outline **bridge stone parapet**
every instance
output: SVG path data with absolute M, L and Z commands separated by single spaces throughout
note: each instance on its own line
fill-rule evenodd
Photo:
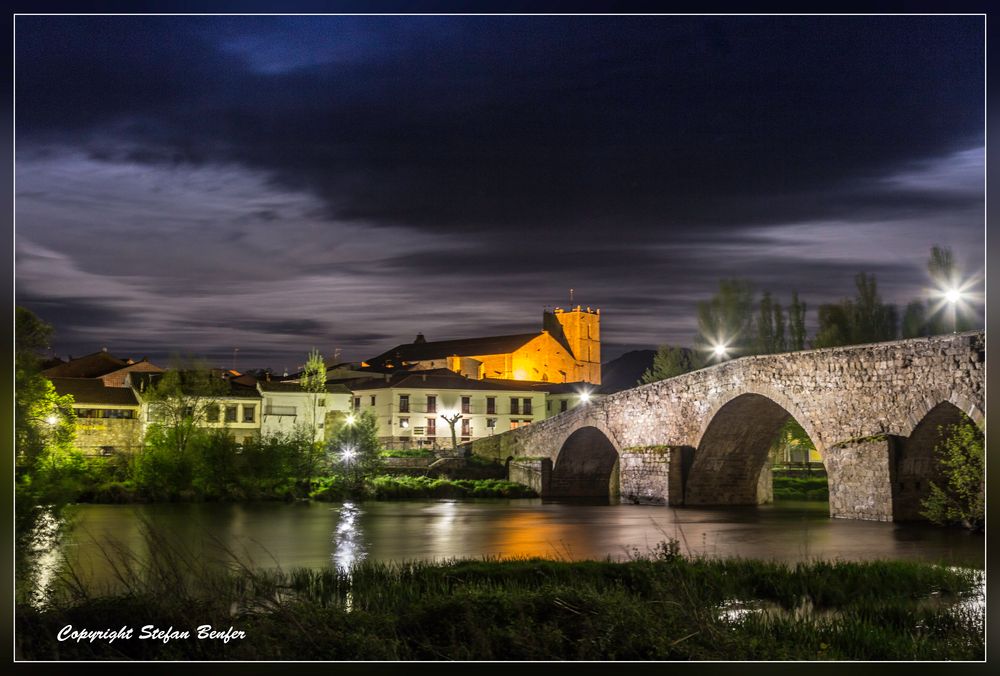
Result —
M 966 416 L 984 426 L 985 341 L 983 331 L 942 336 L 736 359 L 670 379 L 623 391 L 529 426 L 472 442 L 472 452 L 503 461 L 512 456 L 548 457 L 553 461 L 552 495 L 595 492 L 614 475 L 617 484 L 606 491 L 629 496 L 636 463 L 628 458 L 631 449 L 656 447 L 687 448 L 691 461 L 684 471 L 679 460 L 666 463 L 667 473 L 660 501 L 677 504 L 681 493 L 684 504 L 754 504 L 770 499 L 766 455 L 781 425 L 791 414 L 806 431 L 827 465 L 832 516 L 872 519 L 914 518 L 934 472 L 929 452 L 937 442 L 936 429 Z M 919 431 L 922 421 L 934 419 L 934 430 Z M 608 471 L 599 478 L 580 474 Z

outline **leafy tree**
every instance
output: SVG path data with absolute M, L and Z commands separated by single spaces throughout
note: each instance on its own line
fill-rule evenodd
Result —
M 308 424 L 314 438 L 316 433 L 318 402 L 318 397 L 327 392 L 326 381 L 327 371 L 325 362 L 321 354 L 314 348 L 309 354 L 299 382 L 304 391 L 311 393 L 312 405 L 312 417 Z
M 787 345 L 785 333 L 785 317 L 780 303 L 773 301 L 770 292 L 765 291 L 759 303 L 759 310 L 756 322 L 756 341 L 755 354 L 771 354 L 785 351 Z
M 897 313 L 894 305 L 883 303 L 877 291 L 877 282 L 875 276 L 860 272 L 855 278 L 856 294 L 855 299 L 846 299 L 838 304 L 827 304 L 820 306 L 818 314 L 819 320 L 819 329 L 813 343 L 814 347 L 831 347 L 843 345 L 860 344 L 896 339 L 897 333 Z
M 800 301 L 797 292 L 793 292 L 792 297 L 792 302 L 789 311 L 789 321 L 790 341 L 789 348 L 794 351 L 805 349 L 806 331 L 805 325 L 806 303 Z
M 968 419 L 945 429 L 945 436 L 934 450 L 943 479 L 941 485 L 932 481 L 930 485 L 930 495 L 924 499 L 922 515 L 938 525 L 960 525 L 974 531 L 983 530 L 985 519 L 985 495 L 984 434 L 972 420 Z
M 904 311 L 901 323 L 901 338 L 912 338 L 924 336 L 933 335 L 933 330 L 930 325 L 931 323 L 927 315 L 927 307 L 924 301 L 917 300 L 909 302 Z
M 334 467 L 337 472 L 346 478 L 353 489 L 358 490 L 363 486 L 365 479 L 376 475 L 383 465 L 381 454 L 381 443 L 378 436 L 378 419 L 372 410 L 366 410 L 355 416 L 352 423 L 343 425 L 337 432 L 330 446 L 330 451 L 335 460 Z
M 695 346 L 708 355 L 716 343 L 726 344 L 732 349 L 744 354 L 751 349 L 754 336 L 753 329 L 753 291 L 751 285 L 745 280 L 720 280 L 718 292 L 709 300 L 698 303 L 697 311 L 698 315 L 699 336 Z
M 664 344 L 659 347 L 654 357 L 652 366 L 643 373 L 637 384 L 646 384 L 674 377 L 698 368 L 697 358 L 694 352 L 688 349 Z
M 775 302 L 773 306 L 774 322 L 774 340 L 772 352 L 786 352 L 788 345 L 786 335 L 786 323 L 783 309 L 780 303 Z
M 185 454 L 188 450 L 188 445 L 194 432 L 205 423 L 219 418 L 220 410 L 219 399 L 230 392 L 229 384 L 222 376 L 214 375 L 210 368 L 198 363 L 186 363 L 178 361 L 173 368 L 152 379 L 150 386 L 140 395 L 149 403 L 150 429 L 157 428 L 171 432 L 163 438 L 171 443 L 178 454 Z
M 804 455 L 807 462 L 811 452 L 816 449 L 805 429 L 790 415 L 779 431 L 777 438 L 770 451 L 772 465 L 785 464 L 793 461 L 793 454 Z

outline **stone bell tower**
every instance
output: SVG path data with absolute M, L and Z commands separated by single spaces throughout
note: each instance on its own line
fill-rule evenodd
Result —
M 543 313 L 543 328 L 570 349 L 576 361 L 576 372 L 568 380 L 572 382 L 586 382 L 599 385 L 601 381 L 600 330 L 600 310 L 578 306 L 568 310 L 558 308 Z

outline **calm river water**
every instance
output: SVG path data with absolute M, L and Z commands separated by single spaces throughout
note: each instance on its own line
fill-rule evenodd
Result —
M 143 523 L 149 523 L 182 542 L 194 556 L 204 560 L 226 559 L 225 549 L 266 568 L 280 563 L 281 568 L 346 566 L 363 559 L 383 561 L 438 560 L 461 558 L 536 556 L 567 559 L 625 559 L 636 549 L 645 554 L 659 541 L 677 537 L 684 553 L 717 557 L 735 556 L 792 562 L 819 559 L 865 560 L 876 559 L 908 559 L 979 568 L 984 566 L 984 537 L 929 526 L 829 519 L 826 503 L 782 502 L 767 506 L 705 509 L 586 503 L 563 503 L 528 499 L 467 502 L 419 501 L 343 503 L 158 504 L 154 505 L 82 505 L 76 508 L 62 553 L 89 581 L 101 583 L 111 578 L 103 551 L 123 546 L 142 558 L 148 552 Z M 52 551 L 50 570 L 61 565 Z

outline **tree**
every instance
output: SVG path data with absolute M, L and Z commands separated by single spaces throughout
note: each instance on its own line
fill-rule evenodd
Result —
M 165 442 L 171 444 L 175 452 L 182 455 L 186 453 L 193 433 L 206 422 L 218 421 L 220 414 L 219 399 L 229 392 L 229 384 L 223 377 L 216 375 L 209 368 L 199 363 L 175 359 L 175 367 L 152 379 L 142 396 L 148 403 L 151 428 L 166 431 Z
M 302 389 L 312 394 L 312 416 L 309 424 L 313 439 L 315 439 L 317 422 L 318 396 L 327 392 L 326 381 L 327 369 L 322 355 L 314 348 L 309 354 L 299 382 Z
M 805 325 L 806 303 L 800 301 L 797 292 L 793 292 L 792 297 L 792 301 L 789 311 L 790 349 L 796 351 L 805 349 L 806 330 Z
M 457 450 L 458 443 L 457 445 L 456 423 L 463 417 L 461 413 L 455 413 L 450 416 L 443 414 L 440 416 L 449 426 L 452 439 L 452 450 Z
M 334 466 L 337 471 L 348 480 L 354 490 L 362 488 L 365 479 L 374 476 L 382 468 L 381 445 L 378 435 L 378 419 L 373 411 L 365 410 L 340 428 L 330 444 L 330 452 L 335 459 Z
M 652 366 L 643 373 L 637 384 L 646 384 L 674 377 L 691 371 L 698 367 L 695 353 L 689 349 L 665 344 L 659 347 L 654 357 Z
M 785 352 L 787 349 L 787 344 L 784 313 L 780 303 L 775 302 L 773 306 L 774 322 L 774 340 L 772 352 Z
M 883 303 L 877 291 L 877 282 L 875 276 L 862 272 L 855 277 L 856 295 L 855 299 L 846 299 L 836 304 L 825 304 L 820 306 L 818 311 L 819 327 L 813 346 L 819 348 L 894 340 L 897 336 L 897 313 L 894 305 Z
M 709 300 L 700 302 L 697 307 L 699 331 L 696 347 L 708 355 L 716 344 L 726 345 L 732 350 L 744 354 L 753 348 L 753 291 L 751 285 L 745 280 L 720 280 L 718 292 Z
M 971 419 L 966 419 L 945 429 L 943 439 L 934 450 L 943 482 L 930 481 L 930 495 L 923 500 L 921 514 L 934 523 L 941 525 L 957 524 L 974 531 L 984 528 L 985 512 L 984 434 Z
M 53 332 L 52 327 L 25 308 L 18 307 L 16 311 L 15 342 L 15 455 L 29 474 L 43 463 L 51 465 L 73 450 L 75 438 L 75 417 L 72 406 L 74 398 L 70 395 L 58 395 L 52 383 L 39 372 L 40 352 L 48 348 Z

